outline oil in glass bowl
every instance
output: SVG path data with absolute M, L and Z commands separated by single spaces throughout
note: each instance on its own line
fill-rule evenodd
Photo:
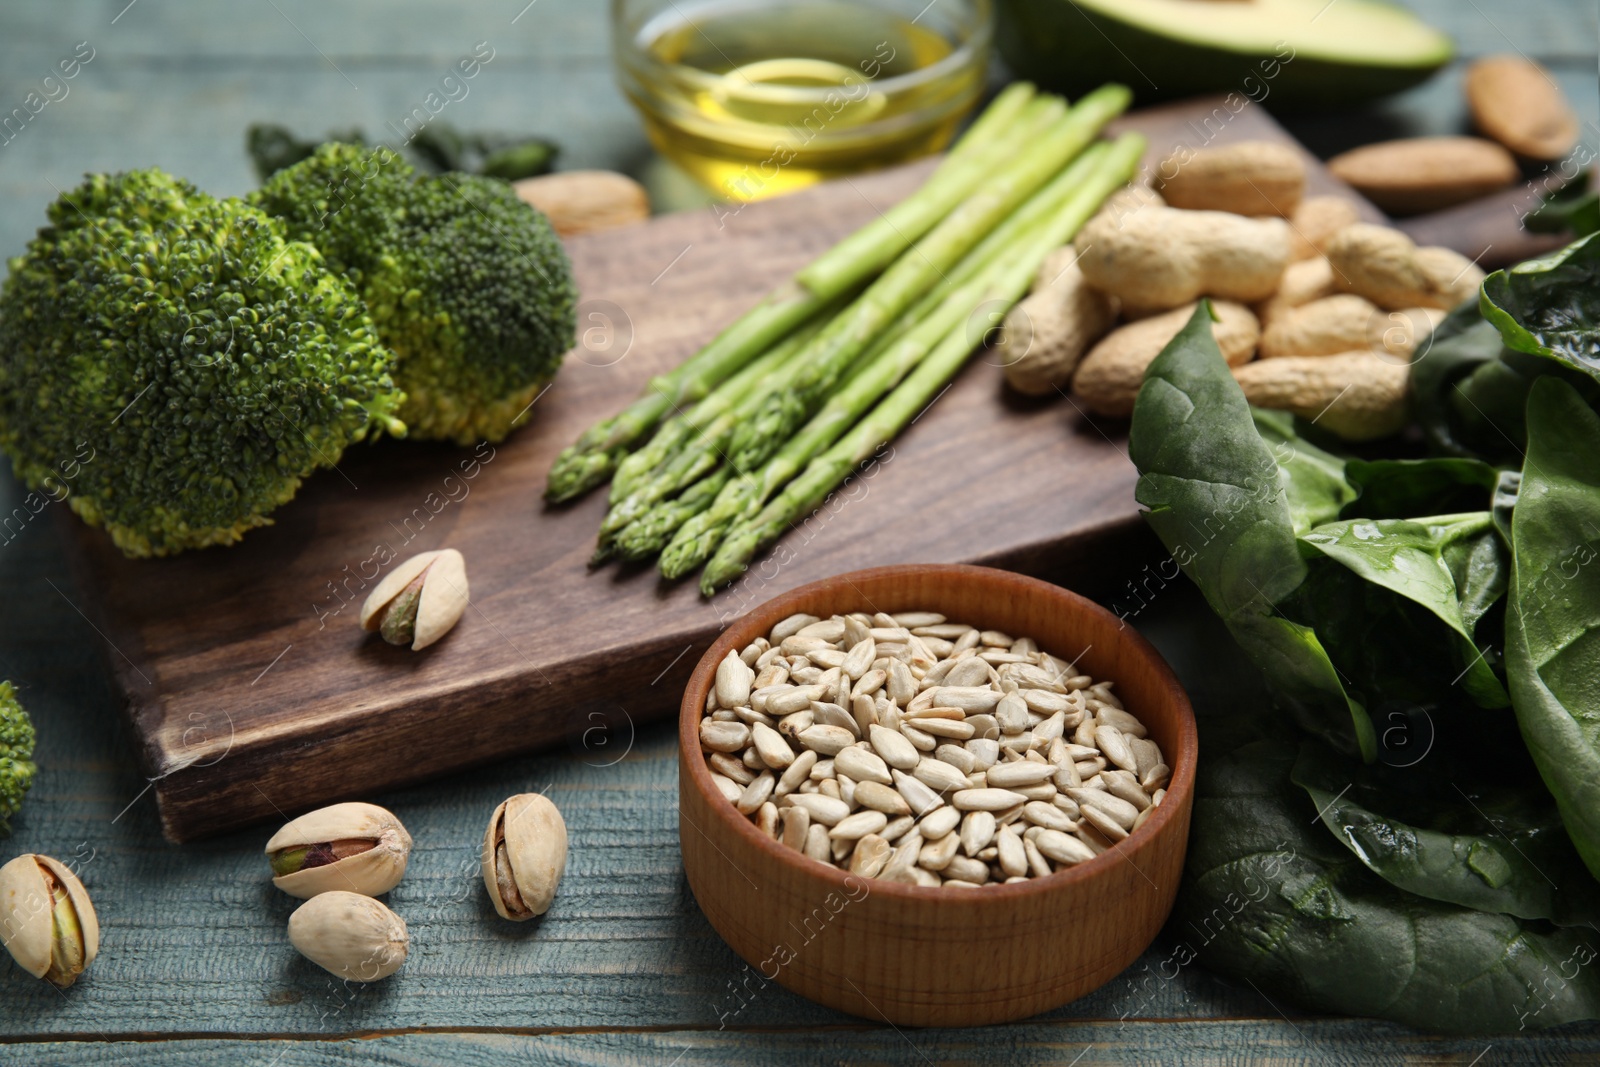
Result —
M 942 149 L 982 94 L 990 36 L 990 0 L 915 0 L 907 3 L 885 0 L 613 0 L 614 46 L 622 88 L 638 108 L 653 146 L 719 196 L 736 201 L 762 199 L 827 179 L 901 162 Z

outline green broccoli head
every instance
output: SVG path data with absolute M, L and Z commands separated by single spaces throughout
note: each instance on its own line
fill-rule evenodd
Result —
M 247 199 L 253 205 L 283 221 L 289 239 L 313 243 L 331 269 L 346 274 L 359 290 L 368 272 L 396 246 L 414 168 L 387 147 L 370 148 L 337 142 L 320 145 L 310 157 L 275 173 Z
M 104 526 L 126 555 L 147 556 L 236 541 L 294 494 L 305 475 L 336 463 L 345 446 L 377 430 L 405 432 L 392 413 L 401 401 L 390 376 L 394 355 L 380 344 L 363 305 L 342 276 L 327 269 L 309 244 L 285 241 L 280 223 L 239 201 L 221 201 L 187 189 L 184 209 L 152 225 L 137 204 L 104 211 L 91 227 L 43 229 L 0 289 L 0 443 L 24 483 L 67 502 L 88 523 Z M 161 184 L 124 182 L 126 196 Z
M 88 176 L 82 185 L 58 198 L 46 211 L 53 228 L 41 230 L 40 239 L 48 241 L 53 233 L 69 231 L 110 219 L 130 224 L 157 225 L 185 212 L 191 202 L 209 199 L 190 183 L 157 169 Z
M 29 717 L 16 698 L 12 683 L 0 681 L 0 832 L 10 834 L 9 819 L 20 809 L 25 795 L 33 783 L 37 767 L 32 761 L 35 744 L 35 730 Z
M 397 353 L 396 380 L 408 396 L 400 412 L 412 435 L 468 443 L 483 438 L 497 441 L 525 419 L 532 400 L 551 379 L 574 341 L 576 297 L 569 260 L 547 219 L 500 180 L 457 174 L 418 178 L 388 149 L 369 150 L 349 145 L 324 145 L 309 159 L 277 173 L 255 194 L 254 202 L 284 220 L 291 238 L 315 244 L 333 266 L 348 273 L 368 304 L 382 340 Z

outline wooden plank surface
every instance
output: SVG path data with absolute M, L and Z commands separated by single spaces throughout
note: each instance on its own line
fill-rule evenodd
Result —
M 156 560 L 125 560 L 102 533 L 59 513 L 81 554 L 80 605 L 105 636 L 171 838 L 185 840 L 556 743 L 583 724 L 623 712 L 641 721 L 666 713 L 699 653 L 727 619 L 787 588 L 861 567 L 904 562 L 995 562 L 1035 571 L 1138 520 L 1120 426 L 1092 427 L 1048 404 L 1019 402 L 1001 389 L 998 368 L 980 356 L 869 472 L 856 479 L 729 590 L 707 602 L 690 582 L 663 584 L 651 567 L 586 568 L 605 493 L 559 508 L 539 503 L 548 465 L 561 447 L 687 355 L 794 270 L 915 188 L 931 167 L 925 162 L 826 185 L 731 212 L 691 211 L 569 242 L 580 291 L 580 344 L 524 429 L 503 443 L 468 450 L 396 440 L 354 448 L 239 545 Z M 455 547 L 466 557 L 473 604 L 453 633 L 421 655 L 388 646 L 356 625 L 360 603 L 392 561 L 438 547 Z M 1153 109 L 1121 122 L 1148 135 L 1151 170 L 1176 147 L 1285 136 L 1262 109 L 1216 99 Z M 1311 160 L 1318 191 L 1338 188 Z
M 0 582 L 11 610 L 0 614 L 0 673 L 18 682 L 40 728 L 41 777 L 3 855 L 29 850 L 94 857 L 84 874 L 109 920 L 105 952 L 79 988 L 59 997 L 0 959 L 0 1058 L 26 1064 L 156 1065 L 444 1064 L 489 1067 L 527 1063 L 832 1062 L 853 1058 L 885 1063 L 1094 1063 L 1137 1044 L 1122 1061 L 1143 1064 L 1562 1064 L 1600 1061 L 1600 1030 L 1590 1025 L 1473 1041 L 1439 1038 L 1364 1020 L 1315 1020 L 1189 966 L 1168 982 L 1160 967 L 1180 933 L 1172 932 L 1082 1015 L 960 1035 L 867 1028 L 773 990 L 720 1030 L 707 1008 L 739 978 L 738 960 L 707 933 L 675 870 L 676 841 L 655 841 L 665 821 L 648 807 L 649 760 L 629 758 L 614 766 L 615 791 L 568 791 L 563 804 L 594 800 L 616 844 L 585 863 L 585 877 L 614 885 L 607 896 L 564 911 L 565 894 L 541 929 L 514 938 L 540 968 L 485 963 L 485 948 L 506 938 L 487 915 L 462 908 L 455 923 L 428 923 L 414 960 L 428 960 L 427 996 L 395 995 L 409 975 L 345 1001 L 315 971 L 297 969 L 259 863 L 264 833 L 240 833 L 183 849 L 165 843 L 92 629 L 60 593 L 72 588 L 52 525 L 40 519 L 0 547 Z M 526 1 L 477 7 L 387 0 L 275 1 L 339 66 L 365 70 L 353 92 L 293 28 L 264 5 L 230 7 L 224 19 L 207 0 L 142 0 L 113 24 L 127 0 L 15 0 L 0 6 L 0 99 L 16 106 L 39 64 L 86 36 L 107 47 L 64 102 L 26 136 L 0 148 L 0 255 L 16 254 L 42 218 L 44 204 L 82 172 L 162 159 L 217 192 L 240 193 L 252 184 L 238 141 L 246 121 L 279 116 L 308 131 L 359 122 L 375 129 L 471 37 L 479 10 L 511 19 Z M 504 79 L 481 80 L 460 121 L 539 129 L 566 142 L 571 162 L 633 170 L 648 154 L 632 113 L 611 84 L 602 5 L 590 0 L 541 0 L 497 44 L 521 42 Z M 1464 56 L 1516 47 L 1550 64 L 1594 134 L 1595 5 L 1584 0 L 1460 4 L 1455 0 L 1405 0 L 1458 38 Z M 604 762 L 573 739 L 571 749 L 372 798 L 405 810 L 412 829 L 465 855 L 490 810 L 508 791 L 541 785 L 570 760 Z M 1353 114 L 1290 117 L 1289 127 L 1320 155 L 1377 137 L 1460 130 L 1459 63 L 1424 87 Z M 1176 585 L 1132 621 L 1155 636 L 1193 691 L 1204 668 L 1242 669 L 1187 649 L 1214 624 L 1203 605 Z M 462 1033 L 493 1002 L 493 1025 L 528 1033 Z M 0 470 L 0 511 L 9 512 L 22 498 L 9 474 Z M 1139 576 L 1136 565 L 1102 564 L 1111 588 Z M 1110 1034 L 1086 1052 L 1082 1036 Z M 339 1035 L 391 1032 L 374 1040 Z

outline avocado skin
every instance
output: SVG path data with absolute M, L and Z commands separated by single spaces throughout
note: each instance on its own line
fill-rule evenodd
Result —
M 1140 104 L 1209 93 L 1234 92 L 1278 109 L 1324 110 L 1399 92 L 1423 82 L 1452 58 L 1448 54 L 1406 66 L 1336 62 L 1299 56 L 1287 61 L 1269 52 L 1235 51 L 1154 33 L 1064 0 L 998 0 L 996 38 L 999 52 L 1015 76 L 1072 98 L 1110 81 L 1130 86 Z M 1271 61 L 1277 61 L 1276 77 L 1266 78 Z

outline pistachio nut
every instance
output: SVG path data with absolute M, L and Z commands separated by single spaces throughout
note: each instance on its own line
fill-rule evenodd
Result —
M 337 890 L 320 894 L 298 907 L 289 919 L 288 932 L 291 943 L 305 957 L 338 977 L 357 982 L 375 982 L 390 976 L 405 963 L 409 946 L 409 935 L 405 922 L 381 902 L 356 893 Z
M 496 808 L 487 828 L 482 847 L 482 870 L 485 886 L 496 911 L 504 918 L 521 921 L 543 914 L 549 909 L 567 863 L 568 841 L 564 820 L 555 805 L 541 794 L 514 795 Z
M 371 593 L 361 608 L 360 619 L 363 630 L 378 631 L 386 642 L 419 650 L 439 640 L 459 621 L 468 603 L 469 591 L 462 554 L 453 548 L 420 553 L 400 563 Z
M 20 965 L 31 974 L 64 989 L 72 985 L 98 954 L 100 925 L 84 885 L 72 871 L 52 857 L 24 853 L 0 868 L 0 940 Z
M 384 808 L 364 803 L 341 803 L 310 812 L 286 824 L 268 841 L 265 850 L 274 874 L 274 885 L 293 896 L 307 899 L 336 889 L 374 897 L 390 891 L 403 877 L 413 840 L 396 816 Z

